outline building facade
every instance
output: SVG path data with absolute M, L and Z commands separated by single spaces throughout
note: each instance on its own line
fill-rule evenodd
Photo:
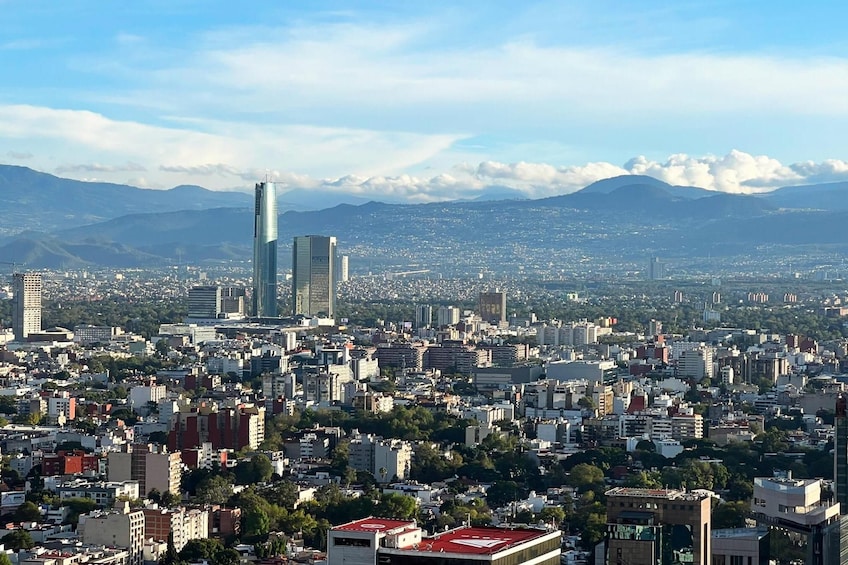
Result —
M 13 331 L 16 339 L 21 341 L 26 339 L 30 333 L 40 332 L 42 328 L 42 275 L 38 273 L 14 273 L 13 278 L 13 294 L 14 298 L 13 319 Z
M 255 190 L 253 277 L 253 314 L 258 317 L 277 317 L 277 245 L 278 241 L 276 187 L 274 183 L 268 182 L 256 183 Z
M 314 317 L 319 315 L 332 318 L 335 314 L 336 294 L 336 238 L 331 236 L 310 235 L 294 237 L 292 261 L 293 268 L 292 281 L 292 314 Z
M 711 497 L 707 494 L 665 489 L 651 489 L 618 487 L 607 491 L 607 534 L 605 539 L 607 563 L 611 565 L 692 563 L 696 565 L 709 565 L 711 556 Z

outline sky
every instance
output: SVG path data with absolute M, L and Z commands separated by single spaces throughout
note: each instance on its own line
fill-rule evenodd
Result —
M 629 173 L 647 174 L 671 183 L 738 193 L 760 192 L 781 186 L 848 180 L 848 38 L 842 29 L 848 6 L 837 2 L 744 1 L 474 1 L 258 1 L 142 0 L 126 2 L 75 0 L 0 0 L 0 163 L 24 166 L 69 178 L 115 182 L 156 189 L 191 183 L 215 190 L 250 190 L 255 181 L 270 178 L 289 188 L 338 191 L 368 197 L 418 202 L 473 197 L 492 187 L 510 187 L 532 198 L 572 192 L 598 179 Z

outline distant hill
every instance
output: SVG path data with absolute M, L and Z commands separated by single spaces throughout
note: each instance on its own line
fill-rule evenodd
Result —
M 795 209 L 842 210 L 848 210 L 848 181 L 822 184 L 792 186 L 784 187 L 762 195 L 761 197 L 777 207 Z
M 9 231 L 13 228 L 45 230 L 68 226 L 79 226 L 134 213 L 166 212 L 176 210 L 199 210 L 224 206 L 252 206 L 252 197 L 244 193 L 211 191 L 197 186 L 179 186 L 169 190 L 152 190 L 111 183 L 85 182 L 62 178 L 20 166 L 0 165 L 0 207 L 10 212 L 7 216 L 4 228 Z
M 712 254 L 744 254 L 759 245 L 844 245 L 840 227 L 845 223 L 848 206 L 838 201 L 848 188 L 848 183 L 779 189 L 770 195 L 734 195 L 690 187 L 676 187 L 650 177 L 633 175 L 599 181 L 575 193 L 535 200 L 521 199 L 512 188 L 490 186 L 475 200 L 416 204 L 365 201 L 362 197 L 318 191 L 287 191 L 280 198 L 293 197 L 293 204 L 320 206 L 321 210 L 285 211 L 279 216 L 280 268 L 288 266 L 291 237 L 315 232 L 337 235 L 341 248 L 367 255 L 369 263 L 402 264 L 414 257 L 422 264 L 452 267 L 461 248 L 464 260 L 477 261 L 483 268 L 490 262 L 514 261 L 513 265 L 553 264 L 573 255 L 613 259 L 651 254 L 683 255 L 700 249 Z M 21 167 L 0 166 L 0 204 L 4 212 L 0 230 L 7 236 L 0 244 L 0 258 L 31 268 L 71 268 L 79 266 L 149 266 L 208 261 L 250 261 L 253 226 L 252 198 L 248 194 L 212 192 L 197 186 L 182 186 L 162 192 L 119 185 L 70 181 Z M 785 210 L 795 204 L 811 209 L 830 200 L 835 201 L 829 212 Z

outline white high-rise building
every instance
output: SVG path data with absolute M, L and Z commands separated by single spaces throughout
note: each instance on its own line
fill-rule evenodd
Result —
M 13 313 L 13 330 L 16 340 L 25 340 L 30 333 L 36 333 L 42 330 L 42 275 L 38 273 L 15 273 L 13 277 L 14 308 Z
M 453 306 L 440 306 L 437 312 L 437 324 L 439 327 L 455 325 L 459 323 L 460 315 L 460 308 Z

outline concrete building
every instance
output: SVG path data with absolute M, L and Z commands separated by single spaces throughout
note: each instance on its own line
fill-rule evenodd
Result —
M 333 317 L 335 313 L 336 295 L 336 278 L 335 274 L 337 238 L 330 236 L 309 235 L 295 237 L 293 242 L 292 269 L 292 315 Z
M 176 452 L 169 453 L 164 446 L 137 444 L 131 446 L 132 452 L 109 452 L 108 457 L 108 477 L 110 481 L 138 481 L 140 494 L 144 498 L 154 489 L 161 493 L 168 492 L 179 496 L 182 472 L 182 463 L 180 453 Z
M 143 508 L 145 538 L 160 541 L 167 541 L 172 534 L 174 545 L 177 551 L 181 551 L 187 542 L 194 539 L 207 539 L 209 532 L 209 511 L 205 509 L 190 509 L 183 507 L 173 509 L 155 508 Z
M 277 316 L 277 246 L 278 242 L 276 184 L 271 182 L 262 182 L 255 185 L 253 269 L 253 315 L 262 318 Z
M 16 340 L 23 341 L 32 333 L 37 333 L 42 330 L 42 275 L 38 273 L 14 273 L 13 278 L 13 331 Z
M 149 411 L 147 403 L 152 402 L 157 404 L 167 396 L 167 387 L 164 385 L 158 385 L 152 384 L 134 386 L 130 388 L 128 400 L 131 408 L 143 415 L 147 415 Z
M 110 326 L 102 326 L 87 324 L 80 324 L 73 327 L 75 341 L 83 345 L 90 345 L 96 343 L 108 343 L 116 337 L 120 336 L 123 332 L 120 327 Z
M 145 517 L 142 511 L 131 511 L 128 502 L 119 503 L 118 509 L 111 511 L 99 511 L 83 515 L 79 517 L 78 533 L 84 544 L 100 545 L 108 547 L 118 547 L 127 549 L 129 556 L 129 565 L 143 565 L 143 555 L 145 535 Z
M 478 527 L 464 526 L 426 537 L 414 521 L 394 520 L 370 517 L 334 527 L 328 533 L 327 565 L 451 565 L 559 565 L 561 552 L 561 532 L 541 529 Z
M 417 329 L 427 328 L 431 326 L 433 318 L 433 310 L 432 305 L 420 304 L 415 306 L 415 314 L 414 327 Z
M 480 292 L 478 302 L 478 311 L 480 316 L 483 321 L 495 325 L 505 324 L 507 320 L 507 314 L 506 293 L 496 289 L 495 291 L 489 292 Z
M 751 507 L 752 514 L 758 525 L 779 529 L 792 535 L 800 537 L 806 547 L 805 563 L 811 565 L 824 565 L 846 563 L 845 555 L 848 551 L 848 547 L 840 542 L 842 537 L 848 538 L 848 533 L 842 535 L 843 523 L 840 514 L 840 503 L 822 498 L 823 483 L 822 479 L 794 479 L 790 477 L 780 477 L 762 478 L 754 478 L 754 488 Z
M 678 363 L 678 376 L 695 380 L 697 383 L 706 378 L 713 379 L 713 349 L 707 346 L 695 348 L 681 352 Z
M 265 408 L 249 404 L 243 404 L 236 407 L 220 407 L 216 404 L 203 403 L 199 405 L 193 405 L 182 409 L 173 415 L 168 440 L 168 450 L 175 451 L 199 447 L 204 443 L 211 443 L 213 449 L 227 448 L 237 451 L 245 447 L 256 449 L 264 439 Z
M 139 499 L 139 486 L 137 481 L 109 482 L 98 482 L 94 483 L 83 480 L 74 480 L 57 487 L 56 491 L 61 501 L 73 498 L 85 498 L 93 500 L 100 507 L 109 508 L 115 503 L 116 499 L 124 497 L 130 499 Z
M 607 534 L 605 542 L 606 562 L 613 565 L 690 563 L 697 565 L 709 565 L 711 556 L 711 498 L 708 494 L 662 489 L 647 489 L 618 487 L 607 491 Z
M 460 319 L 460 308 L 453 306 L 440 306 L 436 313 L 437 327 L 454 326 L 458 324 Z
M 349 454 L 350 467 L 371 473 L 378 482 L 385 483 L 407 478 L 411 469 L 411 463 L 413 451 L 410 443 L 402 440 L 394 439 L 387 439 L 369 434 L 361 434 L 357 432 L 352 437 L 349 447 Z
M 764 527 L 756 528 L 737 528 L 712 530 L 712 565 L 733 565 L 737 564 L 748 565 L 769 565 L 769 529 Z

